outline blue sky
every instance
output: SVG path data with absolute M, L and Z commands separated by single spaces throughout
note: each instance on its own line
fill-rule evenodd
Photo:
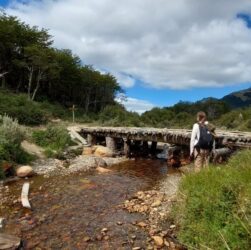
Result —
M 0 0 L 0 5 L 4 7 L 7 13 L 18 16 L 22 20 L 30 24 L 49 29 L 54 38 L 55 46 L 59 48 L 71 48 L 74 53 L 78 54 L 85 63 L 94 65 L 97 69 L 105 69 L 115 75 L 126 92 L 129 102 L 124 104 L 128 109 L 141 112 L 154 106 L 170 106 L 181 100 L 186 101 L 196 101 L 206 97 L 213 97 L 220 98 L 229 93 L 251 87 L 251 60 L 249 56 L 251 52 L 251 2 L 244 0 L 222 0 L 213 6 L 210 0 L 199 1 L 195 0 L 178 0 L 174 1 L 130 0 L 123 2 L 115 0 L 88 0 L 84 2 L 80 0 L 37 1 L 29 0 L 24 6 L 16 1 L 8 8 L 8 0 Z
M 224 87 L 217 88 L 213 87 L 209 88 L 195 88 L 183 90 L 157 89 L 150 88 L 146 87 L 141 83 L 137 83 L 134 87 L 126 89 L 128 96 L 139 99 L 142 99 L 142 95 L 147 100 L 156 105 L 160 107 L 173 105 L 179 101 L 191 101 L 193 102 L 204 98 L 209 97 L 221 98 L 226 95 L 233 92 L 251 87 L 250 83 L 236 85 Z
M 0 0 L 0 5 L 2 6 L 6 6 L 7 5 L 9 1 L 7 0 Z

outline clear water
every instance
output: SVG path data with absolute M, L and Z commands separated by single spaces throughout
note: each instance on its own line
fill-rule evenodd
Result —
M 111 167 L 111 172 L 107 174 L 100 174 L 96 172 L 85 174 L 75 174 L 68 176 L 51 177 L 46 179 L 40 176 L 31 178 L 30 200 L 33 209 L 32 211 L 22 208 L 20 202 L 13 203 L 13 201 L 19 199 L 23 182 L 22 180 L 9 186 L 10 192 L 8 202 L 3 205 L 0 210 L 0 216 L 7 219 L 6 233 L 8 233 L 19 236 L 24 240 L 25 249 L 131 249 L 135 246 L 144 247 L 146 243 L 147 234 L 133 224 L 137 221 L 142 221 L 146 218 L 139 214 L 130 214 L 126 211 L 117 207 L 137 191 L 151 189 L 163 178 L 169 173 L 175 172 L 175 170 L 167 168 L 166 162 L 162 161 L 148 160 L 138 160 L 125 162 Z M 108 228 L 107 238 L 100 240 L 102 228 Z M 136 234 L 136 241 L 132 244 L 131 237 Z M 117 224 L 122 221 L 122 225 Z

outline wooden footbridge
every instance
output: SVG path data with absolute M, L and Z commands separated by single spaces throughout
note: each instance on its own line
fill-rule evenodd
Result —
M 84 137 L 89 145 L 94 145 L 99 138 L 105 138 L 106 146 L 113 150 L 116 150 L 116 145 L 118 141 L 123 141 L 124 145 L 124 153 L 127 155 L 130 150 L 132 143 L 140 144 L 145 148 L 149 146 L 149 142 L 151 142 L 150 150 L 154 151 L 157 146 L 158 142 L 162 143 L 166 143 L 174 145 L 188 147 L 190 143 L 191 134 L 191 130 L 181 129 L 168 129 L 146 128 L 139 128 L 117 127 L 94 127 L 78 126 L 68 127 L 68 131 L 73 131 L 78 134 Z M 251 148 L 251 133 L 247 132 L 233 131 L 218 131 L 217 129 L 216 146 L 218 148 L 229 148 L 233 149 L 244 148 Z

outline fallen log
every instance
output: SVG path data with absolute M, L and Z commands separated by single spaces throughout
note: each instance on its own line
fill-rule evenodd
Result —
M 73 130 L 69 130 L 69 133 L 71 137 L 73 140 L 77 140 L 83 144 L 84 145 L 88 144 L 87 143 L 87 141 L 77 132 Z
M 22 189 L 21 198 L 22 206 L 25 208 L 31 209 L 31 207 L 28 197 L 29 192 L 29 188 L 30 184 L 27 182 L 28 183 L 24 183 Z
M 213 152 L 213 162 L 215 163 L 221 158 L 225 158 L 229 156 L 230 156 L 230 155 L 232 152 L 232 150 L 228 148 L 218 148 L 220 149 L 215 149 Z
M 0 233 L 0 250 L 11 249 L 15 249 L 19 248 L 21 243 L 21 239 L 15 236 L 10 235 L 6 234 Z

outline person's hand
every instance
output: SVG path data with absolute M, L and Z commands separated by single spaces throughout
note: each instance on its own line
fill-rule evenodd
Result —
M 194 154 L 193 153 L 189 155 L 191 156 L 189 157 L 190 161 L 193 161 L 194 159 Z

